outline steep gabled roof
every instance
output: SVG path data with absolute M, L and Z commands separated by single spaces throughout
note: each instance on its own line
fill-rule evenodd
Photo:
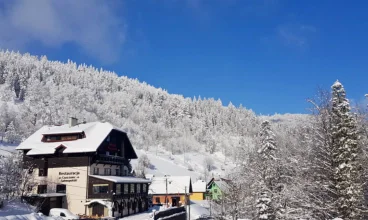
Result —
M 229 190 L 229 185 L 228 182 L 230 181 L 222 178 L 217 179 L 213 178 L 212 178 L 208 184 L 207 185 L 207 189 L 210 189 L 211 188 L 213 184 L 215 184 L 223 191 Z
M 44 126 L 37 131 L 20 144 L 16 149 L 19 150 L 31 150 L 26 154 L 30 156 L 35 155 L 43 155 L 54 154 L 56 149 L 61 145 L 65 147 L 63 153 L 73 153 L 96 152 L 98 148 L 105 139 L 110 133 L 111 131 L 115 130 L 122 133 L 122 135 L 126 136 L 127 141 L 125 143 L 126 150 L 132 155 L 132 158 L 137 158 L 137 156 L 132 145 L 127 137 L 125 132 L 109 123 L 95 122 L 81 124 L 71 127 L 67 124 L 59 126 Z M 85 138 L 69 141 L 47 142 L 42 142 L 43 135 L 56 134 L 61 134 L 82 133 L 83 131 L 85 135 Z
M 152 181 L 150 186 L 149 187 L 149 194 L 156 195 L 162 195 L 166 194 L 166 177 L 167 179 L 167 190 L 168 194 L 180 194 L 191 193 L 194 191 L 192 190 L 191 177 L 189 176 L 169 176 L 165 177 L 153 177 L 151 181 Z

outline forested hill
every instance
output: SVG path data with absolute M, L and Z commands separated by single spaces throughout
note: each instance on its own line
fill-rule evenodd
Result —
M 210 153 L 221 151 L 227 155 L 236 157 L 237 148 L 252 144 L 255 136 L 258 132 L 260 120 L 255 113 L 241 106 L 237 107 L 231 104 L 224 107 L 220 100 L 195 98 L 185 98 L 180 95 L 170 94 L 164 90 L 153 87 L 143 82 L 100 69 L 91 66 L 79 65 L 70 61 L 66 63 L 55 61 L 50 61 L 45 57 L 39 57 L 7 51 L 1 51 L 0 56 L 0 139 L 9 142 L 17 142 L 28 136 L 41 126 L 47 124 L 61 124 L 67 122 L 68 117 L 72 116 L 89 121 L 102 120 L 111 122 L 127 131 L 136 147 L 147 149 L 151 146 L 160 145 L 173 153 L 180 153 L 184 151 L 206 151 Z

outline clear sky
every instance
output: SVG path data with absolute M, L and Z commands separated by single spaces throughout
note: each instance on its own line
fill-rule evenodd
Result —
M 120 75 L 127 76 L 187 97 L 195 96 L 220 98 L 225 106 L 231 101 L 235 105 L 242 104 L 260 114 L 287 113 L 305 113 L 308 106 L 305 100 L 314 95 L 318 85 L 328 89 L 337 78 L 344 84 L 349 98 L 359 101 L 364 100 L 364 94 L 368 93 L 368 1 L 313 0 L 307 1 L 287 0 L 129 0 L 125 1 L 75 0 L 54 1 L 42 0 L 16 0 L 12 1 L 0 0 L 0 48 L 17 50 L 37 55 L 47 55 L 48 59 L 65 61 L 70 59 L 78 63 L 85 63 L 113 71 Z

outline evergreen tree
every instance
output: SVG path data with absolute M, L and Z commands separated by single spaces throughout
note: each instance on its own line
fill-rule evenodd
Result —
M 336 81 L 332 87 L 332 141 L 334 169 L 334 179 L 336 183 L 337 197 L 338 217 L 345 219 L 354 220 L 362 219 L 363 192 L 361 178 L 361 165 L 358 159 L 358 156 L 361 151 L 358 146 L 358 134 L 356 121 L 350 110 L 350 105 L 345 92 L 344 88 L 340 82 Z
M 15 129 L 15 127 L 13 121 L 11 122 L 10 123 L 7 128 L 7 132 L 6 130 L 5 135 L 6 140 L 10 143 L 17 143 L 15 142 L 19 141 L 19 137 Z
M 269 121 L 263 121 L 261 125 L 261 130 L 259 134 L 260 140 L 260 148 L 258 151 L 259 154 L 266 159 L 275 159 L 275 155 L 274 154 L 276 149 L 275 136 L 275 135 L 271 129 L 271 127 Z
M 258 208 L 258 219 L 262 220 L 266 220 L 275 219 L 271 204 L 271 200 L 267 192 L 265 191 L 263 191 L 260 195 L 259 200 L 258 198 L 256 208 Z
M 275 173 L 274 171 L 275 167 L 273 166 L 276 158 L 275 155 L 276 147 L 275 136 L 271 128 L 269 121 L 264 121 L 261 125 L 261 129 L 259 134 L 260 142 L 260 148 L 257 152 L 261 159 L 257 161 L 260 170 L 260 179 L 259 181 L 261 185 L 260 190 L 259 198 L 257 199 L 257 203 L 256 208 L 258 208 L 258 219 L 275 219 L 276 215 L 275 216 L 272 200 L 275 183 Z

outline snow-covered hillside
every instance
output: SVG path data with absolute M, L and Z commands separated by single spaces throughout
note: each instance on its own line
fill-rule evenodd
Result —
M 207 175 L 207 179 L 214 177 L 225 176 L 226 172 L 230 170 L 235 167 L 235 164 L 231 162 L 225 162 L 225 158 L 219 151 L 213 154 L 209 154 L 204 152 L 189 152 L 185 154 L 173 155 L 162 148 L 156 146 L 156 149 L 152 148 L 148 151 L 140 150 L 137 151 L 138 157 L 143 154 L 147 155 L 151 163 L 151 167 L 146 169 L 146 174 L 152 174 L 157 176 L 170 175 L 182 175 L 191 176 L 193 182 L 199 179 L 204 179 L 204 174 L 205 166 L 204 162 L 208 157 L 212 158 L 213 164 L 211 171 Z M 137 167 L 138 160 L 133 160 L 132 163 L 133 168 Z
M 17 144 L 16 144 L 0 143 L 0 155 L 8 155 L 15 152 L 15 147 L 16 149 Z

